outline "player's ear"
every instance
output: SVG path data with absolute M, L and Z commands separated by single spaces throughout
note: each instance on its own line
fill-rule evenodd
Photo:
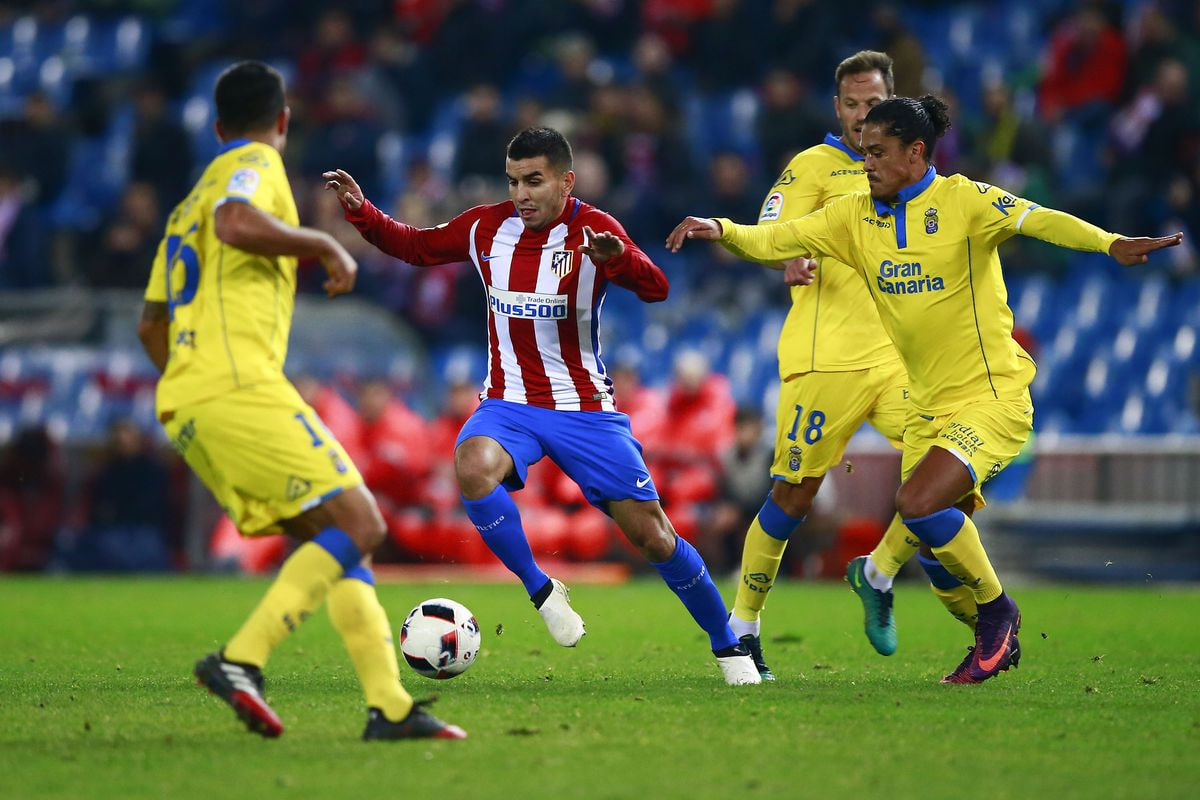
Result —
M 287 133 L 290 117 L 290 107 L 286 106 L 278 113 L 276 124 L 276 129 L 278 134 L 282 135 Z
M 563 197 L 569 196 L 572 193 L 576 176 L 572 169 L 563 174 Z
M 213 127 L 215 133 L 219 141 L 223 143 L 226 139 L 220 120 L 214 120 Z

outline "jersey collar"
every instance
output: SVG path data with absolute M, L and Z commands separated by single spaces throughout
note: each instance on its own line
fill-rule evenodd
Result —
M 832 133 L 827 133 L 824 140 L 825 144 L 838 149 L 844 152 L 854 161 L 863 161 L 865 157 L 847 145 Z
M 934 166 L 930 165 L 921 179 L 917 182 L 901 189 L 897 194 L 897 202 L 894 206 L 878 199 L 873 199 L 873 203 L 878 216 L 894 214 L 895 208 L 908 202 L 928 189 L 937 174 Z
M 226 142 L 218 151 L 218 155 L 220 155 L 243 146 L 250 144 L 253 140 L 246 138 L 238 138 Z

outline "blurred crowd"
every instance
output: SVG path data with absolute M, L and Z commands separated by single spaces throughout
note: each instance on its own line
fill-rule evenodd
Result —
M 503 197 L 503 147 L 515 130 L 538 122 L 562 128 L 576 145 L 577 194 L 615 214 L 641 243 L 655 245 L 683 213 L 701 211 L 750 221 L 780 165 L 833 127 L 831 74 L 838 60 L 862 46 L 887 50 L 896 60 L 897 93 L 939 92 L 952 103 L 954 124 L 937 157 L 942 173 L 962 171 L 1117 229 L 1149 233 L 1177 227 L 1200 233 L 1198 126 L 1194 101 L 1200 93 L 1200 6 L 1193 2 L 1012 2 L 1004 10 L 1032 15 L 1031 37 L 1042 43 L 1036 64 L 1002 65 L 990 58 L 983 29 L 956 52 L 927 23 L 968 4 L 926 2 L 837 4 L 803 0 L 357 0 L 332 6 L 312 1 L 83 3 L 43 1 L 0 4 L 0 31 L 32 18 L 43 29 L 65 24 L 82 9 L 101 15 L 134 10 L 146 20 L 149 42 L 139 69 L 80 77 L 53 92 L 34 84 L 0 122 L 0 289 L 70 284 L 141 289 L 166 215 L 213 152 L 207 118 L 188 100 L 211 91 L 212 65 L 255 56 L 279 65 L 289 77 L 293 125 L 287 156 L 304 219 L 339 231 L 365 263 L 362 294 L 384 304 L 429 333 L 480 310 L 466 269 L 413 270 L 379 257 L 338 220 L 337 205 L 320 191 L 319 172 L 335 166 L 349 170 L 381 206 L 414 225 L 436 224 L 469 206 Z M 122 135 L 115 197 L 90 209 L 63 196 L 88 190 L 76 153 L 81 140 L 109 141 L 118 127 Z M 1009 264 L 1053 268 L 1043 250 Z M 1189 248 L 1174 256 L 1177 271 L 1193 271 L 1195 256 Z
M 673 279 L 672 307 L 691 317 L 743 305 L 755 314 L 790 302 L 776 274 L 737 264 L 717 248 L 667 257 L 659 243 L 681 215 L 696 212 L 750 221 L 783 163 L 834 129 L 832 73 L 840 59 L 866 46 L 894 56 L 897 94 L 939 93 L 951 103 L 954 126 L 937 151 L 938 171 L 964 173 L 1114 229 L 1144 235 L 1183 229 L 1195 243 L 1200 228 L 1200 2 L 1016 0 L 1000 5 L 927 1 L 841 4 L 808 0 L 350 0 L 333 6 L 313 0 L 33 0 L 0 3 L 0 291 L 65 286 L 142 289 L 167 215 L 214 153 L 209 96 L 218 69 L 238 58 L 264 58 L 286 73 L 293 116 L 286 159 L 303 221 L 334 232 L 361 262 L 357 294 L 390 310 L 432 343 L 481 340 L 484 303 L 470 264 L 419 269 L 382 257 L 343 222 L 337 201 L 320 187 L 322 170 L 348 169 L 380 206 L 411 225 L 432 226 L 475 204 L 504 198 L 504 144 L 520 128 L 543 123 L 565 131 L 575 147 L 576 195 L 614 214 Z M 0 463 L 0 568 L 168 568 L 185 562 L 179 530 L 189 504 L 178 461 L 159 454 L 136 427 L 117 421 L 108 444 L 88 460 L 90 472 L 68 479 L 58 444 L 36 427 L 15 436 Z M 710 371 L 701 354 L 677 354 L 669 387 L 641 387 L 636 364 L 613 372 L 621 409 L 630 414 L 672 519 L 718 569 L 732 565 L 748 520 L 761 504 L 770 457 L 759 409 L 738 411 L 726 377 Z M 459 508 L 451 454 L 455 434 L 477 401 L 475 382 L 452 383 L 434 420 L 417 414 L 383 381 L 325 385 L 301 376 L 297 382 L 354 458 L 386 509 L 392 560 L 483 560 L 481 543 Z M 535 553 L 583 559 L 621 551 L 613 528 L 552 465 L 535 467 L 520 502 Z M 80 13 L 94 22 L 140 19 L 122 69 L 48 69 L 60 45 L 36 55 L 47 31 L 78 38 Z M 1064 252 L 1018 240 L 1005 255 L 1006 270 L 1047 272 L 1065 267 Z M 214 536 L 214 558 L 248 566 L 278 558 L 279 551 L 248 554 L 223 522 Z M 1174 281 L 1195 281 L 1197 254 L 1189 241 L 1162 260 Z M 300 291 L 320 291 L 319 269 L 303 264 Z
M 150 440 L 129 420 L 115 421 L 106 444 L 89 453 L 76 453 L 87 466 L 73 476 L 61 445 L 38 426 L 21 431 L 0 455 L 0 571 L 72 570 L 131 571 L 208 567 L 261 571 L 275 567 L 286 553 L 281 536 L 244 542 L 225 516 L 208 532 L 209 550 L 201 563 L 189 563 L 182 535 L 184 515 L 196 512 L 181 461 L 159 441 Z M 727 378 L 712 371 L 698 351 L 684 351 L 677 359 L 671 382 L 665 390 L 642 386 L 636 370 L 625 364 L 614 369 L 613 379 L 669 514 L 679 533 L 700 547 L 715 570 L 733 569 L 740 553 L 741 538 L 767 492 L 770 453 L 763 445 L 764 423 L 757 410 L 735 408 Z M 476 385 L 465 381 L 452 383 L 440 414 L 428 420 L 399 399 L 388 381 L 370 380 L 344 388 L 301 375 L 296 386 L 348 452 L 380 504 L 390 534 L 388 544 L 375 556 L 379 561 L 489 563 L 493 560 L 462 508 L 454 472 L 453 449 L 458 432 L 479 402 Z M 538 558 L 585 561 L 636 556 L 609 518 L 588 505 L 577 485 L 547 459 L 532 467 L 520 496 L 522 521 Z

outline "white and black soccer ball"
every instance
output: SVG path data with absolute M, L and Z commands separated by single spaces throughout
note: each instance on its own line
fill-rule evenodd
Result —
M 410 611 L 403 623 L 400 634 L 400 650 L 405 660 L 412 669 L 423 676 L 435 679 L 448 679 L 463 673 L 470 667 L 479 651 L 481 640 L 479 625 L 471 611 L 458 602 L 444 598 L 434 598 L 422 602 Z

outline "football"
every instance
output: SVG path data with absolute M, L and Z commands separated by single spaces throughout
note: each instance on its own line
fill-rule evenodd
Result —
M 460 675 L 470 667 L 479 651 L 481 640 L 479 625 L 471 611 L 458 602 L 444 598 L 435 598 L 424 601 L 411 610 L 405 619 L 400 632 L 400 649 L 406 662 L 414 671 L 428 678 L 447 679 Z

